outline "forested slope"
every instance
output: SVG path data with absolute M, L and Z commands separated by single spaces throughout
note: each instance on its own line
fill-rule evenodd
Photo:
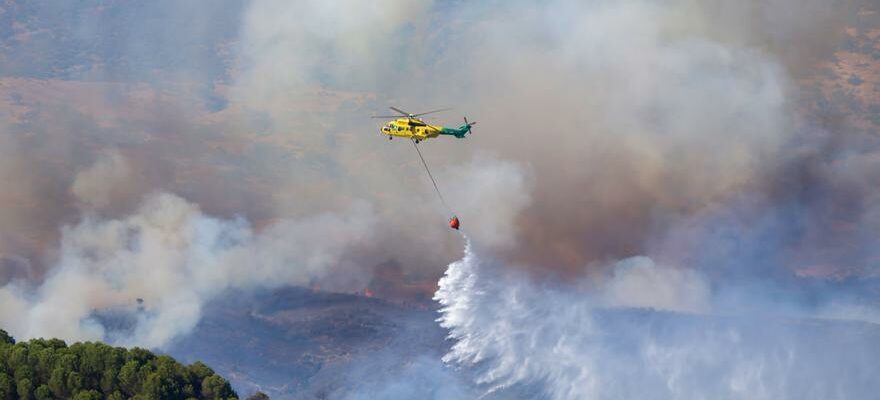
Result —
M 158 356 L 147 350 L 139 348 L 127 349 L 95 342 L 75 343 L 69 346 L 64 341 L 57 339 L 37 339 L 17 343 L 4 331 L 0 329 L 0 400 L 25 399 L 127 399 L 238 399 L 228 382 L 200 361 L 186 366 L 165 355 Z

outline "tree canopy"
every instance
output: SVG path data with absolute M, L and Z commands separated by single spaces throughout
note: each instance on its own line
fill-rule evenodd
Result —
M 141 348 L 126 349 L 95 342 L 75 343 L 69 346 L 64 341 L 57 339 L 33 339 L 29 341 L 16 343 L 5 331 L 0 330 L 0 400 L 40 400 L 55 399 L 98 400 L 135 399 L 139 400 L 166 399 L 238 399 L 228 382 L 203 363 L 197 362 L 187 366 L 166 355 L 158 355 Z

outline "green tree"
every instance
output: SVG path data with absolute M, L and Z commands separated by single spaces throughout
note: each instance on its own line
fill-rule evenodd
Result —
M 22 400 L 28 400 L 32 399 L 33 384 L 30 379 L 25 378 L 18 381 L 16 389 L 18 398 Z
M 56 398 L 66 398 L 68 393 L 66 383 L 66 378 L 67 372 L 63 368 L 59 367 L 54 369 L 51 373 L 50 378 L 48 382 L 48 386 L 51 391 Z
M 149 400 L 162 399 L 232 399 L 237 398 L 229 383 L 204 364 L 198 362 L 188 366 L 182 365 L 167 355 L 157 356 L 147 350 L 137 348 L 129 350 L 96 342 L 76 343 L 69 346 L 59 339 L 33 339 L 29 341 L 16 343 L 4 336 L 0 344 L 0 400 L 27 399 L 108 399 L 117 400 L 128 398 Z
M 66 384 L 67 390 L 71 393 L 75 394 L 83 388 L 83 381 L 82 377 L 79 373 L 75 372 L 69 372 L 67 375 Z
M 52 400 L 52 393 L 47 384 L 42 384 L 34 390 L 34 396 L 36 400 Z
M 92 390 L 81 391 L 76 394 L 73 398 L 75 400 L 102 400 L 103 398 L 102 394 L 96 390 L 92 389 Z
M 7 344 L 14 345 L 15 341 L 13 337 L 8 334 L 5 330 L 0 329 L 0 344 Z
M 142 392 L 151 398 L 159 399 L 172 398 L 177 398 L 176 393 L 174 393 L 173 388 L 159 373 L 153 372 L 148 375 L 144 383 L 143 390 Z
M 10 400 L 14 397 L 14 392 L 12 384 L 12 378 L 8 375 L 6 373 L 0 372 L 0 400 Z
M 126 362 L 120 371 L 118 377 L 122 391 L 129 396 L 133 396 L 140 391 L 140 383 L 142 378 L 139 375 L 139 367 L 138 361 L 132 360 L 127 362 Z
M 50 379 L 52 371 L 56 362 L 56 358 L 55 349 L 51 347 L 46 347 L 36 352 L 36 375 L 38 380 L 42 382 L 46 382 Z
M 199 382 L 200 382 L 205 378 L 211 375 L 214 375 L 214 371 L 206 365 L 201 362 L 197 361 L 191 365 L 187 368 L 190 372 L 196 376 Z
M 205 378 L 202 383 L 201 394 L 201 398 L 206 399 L 225 399 L 229 397 L 234 397 L 235 395 L 227 381 L 217 375 L 212 375 Z
M 188 383 L 184 385 L 182 393 L 183 396 L 188 399 L 193 398 L 197 398 L 198 394 L 196 390 L 194 385 L 192 383 Z
M 78 358 L 75 353 L 71 353 L 68 348 L 68 352 L 62 354 L 58 359 L 56 363 L 56 367 L 60 367 L 66 371 L 71 371 L 76 369 L 78 364 Z
M 260 391 L 257 391 L 257 392 L 246 398 L 246 400 L 270 400 L 270 397 L 266 394 Z
M 34 382 L 35 378 L 34 376 L 33 369 L 28 364 L 24 364 L 19 366 L 18 368 L 14 370 L 14 374 L 13 376 L 16 381 L 19 382 L 23 380 L 28 380 Z
M 7 362 L 8 367 L 14 370 L 21 366 L 27 365 L 28 359 L 28 351 L 27 344 L 19 343 L 14 345 L 9 354 Z
M 104 369 L 104 355 L 106 345 L 98 343 L 87 342 L 81 344 L 78 348 L 80 356 L 79 361 L 79 372 L 83 376 L 87 386 L 98 386 Z
M 112 393 L 117 390 L 118 386 L 118 373 L 115 367 L 110 367 L 104 371 L 101 380 L 100 386 L 103 393 Z
M 147 350 L 140 348 L 136 347 L 128 351 L 125 357 L 125 361 L 136 361 L 140 364 L 145 364 L 154 359 L 155 355 Z

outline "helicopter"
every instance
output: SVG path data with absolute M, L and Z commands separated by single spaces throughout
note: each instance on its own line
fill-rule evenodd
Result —
M 374 116 L 371 118 L 390 118 L 394 120 L 387 123 L 381 127 L 380 133 L 386 135 L 390 141 L 395 137 L 409 138 L 416 143 L 431 138 L 435 138 L 441 135 L 449 135 L 461 139 L 465 138 L 466 134 L 471 133 L 471 128 L 477 122 L 470 122 L 464 116 L 464 125 L 457 128 L 446 127 L 428 124 L 418 117 L 438 112 L 449 110 L 448 108 L 441 109 L 420 113 L 409 113 L 398 108 L 394 107 L 388 107 L 401 115 L 383 116 Z

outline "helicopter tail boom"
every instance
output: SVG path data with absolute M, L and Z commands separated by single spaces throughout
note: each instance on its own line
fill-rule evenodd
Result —
M 456 138 L 463 139 L 469 133 L 471 133 L 471 127 L 477 123 L 475 122 L 469 122 L 465 116 L 464 121 L 466 123 L 458 128 L 443 128 L 440 133 L 441 134 L 455 136 Z

